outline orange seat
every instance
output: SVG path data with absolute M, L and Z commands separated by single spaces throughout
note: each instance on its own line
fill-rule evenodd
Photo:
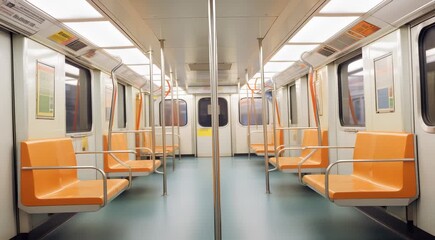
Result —
M 299 157 L 278 157 L 278 170 L 288 172 L 295 172 L 298 168 L 298 164 L 303 160 L 309 157 L 300 167 L 306 171 L 303 172 L 310 172 L 314 169 L 324 169 L 328 166 L 329 160 L 328 148 L 316 150 L 314 149 L 303 149 Z M 303 138 L 301 148 L 305 147 L 314 146 L 318 146 L 318 131 L 315 129 L 305 129 L 303 132 Z M 328 146 L 328 134 L 327 130 L 322 130 L 322 146 Z M 274 157 L 269 159 L 269 163 L 276 166 L 276 157 Z M 311 153 L 315 150 L 314 154 Z M 310 156 L 308 155 L 313 154 Z
M 158 168 L 161 164 L 160 160 L 155 160 L 155 168 L 153 168 L 153 160 L 129 160 L 129 153 L 112 153 L 118 160 L 130 167 L 132 172 L 132 176 L 141 176 L 148 175 Z M 129 168 L 125 166 L 113 158 L 111 154 L 105 153 L 104 156 L 104 171 L 110 176 L 128 176 Z M 122 133 L 112 133 L 111 138 L 112 146 L 111 150 L 115 151 L 118 150 L 128 150 L 128 146 L 127 142 L 126 135 Z M 104 150 L 108 150 L 108 136 L 104 134 L 103 139 Z
M 152 147 L 152 132 L 148 131 L 144 132 L 143 133 L 143 147 L 149 148 L 151 151 Z M 167 145 L 166 146 L 166 154 L 171 155 L 172 155 L 176 152 L 175 151 L 179 149 L 179 145 L 178 144 L 174 144 L 174 146 L 171 144 Z M 155 148 L 155 154 L 157 155 L 161 155 L 163 152 L 163 146 L 159 145 L 156 145 Z M 150 152 L 144 151 L 144 153 L 149 154 L 150 154 Z
M 79 180 L 77 174 L 77 169 L 26 170 L 25 167 L 50 167 L 77 166 L 75 154 L 71 138 L 61 138 L 59 139 L 37 140 L 27 141 L 21 142 L 21 167 L 22 165 L 20 186 L 21 208 L 25 211 L 31 213 L 77 212 L 98 210 L 104 203 L 103 184 L 103 180 Z M 110 201 L 128 187 L 128 181 L 124 179 L 107 179 L 107 201 Z
M 267 148 L 266 150 L 263 143 L 259 144 L 258 143 L 250 144 L 250 148 L 255 154 L 260 156 L 264 156 L 266 151 L 267 151 L 268 155 L 274 155 L 275 153 L 275 147 L 273 133 L 272 136 L 272 143 L 267 144 Z M 278 138 L 277 147 L 278 149 L 283 146 L 284 140 L 283 130 L 277 130 L 277 140 Z
M 326 173 L 329 180 L 329 186 L 327 191 L 325 186 L 325 175 L 321 174 L 311 175 L 307 175 L 303 177 L 303 182 L 316 191 L 325 196 L 327 192 L 329 199 L 339 205 L 348 206 L 403 206 L 407 205 L 417 198 L 417 184 L 415 168 L 414 151 L 414 139 L 413 134 L 406 133 L 364 132 L 358 132 L 354 150 L 353 173 L 348 175 L 337 175 Z M 392 162 L 382 161 L 386 159 L 409 159 L 405 161 L 396 161 Z M 369 160 L 375 162 L 360 162 L 364 160 Z M 336 165 L 339 161 L 331 165 Z

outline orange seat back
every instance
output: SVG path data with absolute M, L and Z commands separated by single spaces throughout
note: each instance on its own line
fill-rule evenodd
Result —
M 111 138 L 112 146 L 111 150 L 115 151 L 118 150 L 128 150 L 128 143 L 127 141 L 126 134 L 122 133 L 112 133 Z M 110 169 L 119 164 L 113 157 L 106 153 L 105 155 L 104 153 L 104 170 L 106 171 L 110 171 Z M 129 153 L 113 153 L 118 159 L 126 163 L 129 159 Z M 103 147 L 106 152 L 108 149 L 108 135 L 104 134 L 106 135 L 103 135 Z
M 303 138 L 301 146 L 303 147 L 310 146 L 318 146 L 318 133 L 317 129 L 305 129 L 303 132 Z M 329 163 L 329 153 L 328 149 L 324 148 L 326 149 L 318 149 L 310 158 L 310 160 L 319 163 L 321 167 L 327 167 Z M 322 146 L 328 146 L 328 131 L 326 130 L 322 130 Z M 304 149 L 301 153 L 301 157 L 304 158 L 314 150 L 312 149 Z
M 357 134 L 354 152 L 354 159 L 379 159 L 414 158 L 414 138 L 413 134 L 407 133 L 375 132 L 358 132 Z M 378 183 L 415 192 L 416 181 L 415 168 L 415 162 L 397 162 L 353 163 L 353 174 L 362 178 L 369 179 Z
M 77 166 L 75 154 L 71 138 L 61 138 L 59 139 L 35 140 L 25 141 L 21 142 L 21 167 L 63 166 Z M 21 201 L 23 205 L 34 205 L 35 201 L 40 197 L 53 192 L 64 187 L 65 186 L 78 181 L 76 168 L 71 170 L 21 170 Z

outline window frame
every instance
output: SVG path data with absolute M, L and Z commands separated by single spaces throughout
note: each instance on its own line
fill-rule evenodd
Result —
M 71 60 L 67 58 L 65 58 L 65 65 L 68 65 L 67 64 L 85 71 L 85 76 L 86 74 L 88 86 L 86 87 L 90 90 L 87 93 L 89 101 L 86 103 L 88 106 L 88 120 L 89 126 L 85 129 L 81 129 L 77 131 L 68 131 L 67 116 L 67 106 L 66 108 L 67 101 L 66 86 L 65 89 L 65 131 L 67 136 L 75 136 L 90 135 L 93 131 L 94 126 L 93 121 L 94 120 L 93 115 L 93 85 L 92 81 L 93 77 L 92 71 L 88 68 Z M 66 77 L 68 72 L 64 71 L 64 77 Z M 66 80 L 64 84 L 66 85 Z
M 260 126 L 263 124 L 261 123 L 257 125 L 251 124 L 250 125 L 248 121 L 247 124 L 243 124 L 241 121 L 241 102 L 243 99 L 247 99 L 250 100 L 251 98 L 252 97 L 244 97 L 240 98 L 238 106 L 239 106 L 238 112 L 238 116 L 239 124 L 242 126 L 247 127 L 248 125 L 253 126 Z M 267 124 L 269 124 L 269 104 L 267 104 L 267 117 L 266 115 L 267 120 Z M 261 97 L 257 96 L 254 97 L 254 107 L 255 105 L 255 100 L 257 99 L 261 100 Z M 262 115 L 262 108 L 260 111 L 260 115 Z M 260 106 L 262 107 L 262 103 Z M 262 118 L 261 119 L 262 121 Z M 251 120 L 252 122 L 252 119 Z
M 421 29 L 418 35 L 418 53 L 419 71 L 420 77 L 416 80 L 419 81 L 420 89 L 419 88 L 420 94 L 420 108 L 421 118 L 426 127 L 431 128 L 435 128 L 435 118 L 431 122 L 428 116 L 428 105 L 430 105 L 427 100 L 428 100 L 427 96 L 430 95 L 428 91 L 427 76 L 427 61 L 425 51 L 427 50 L 423 48 L 423 44 L 424 38 L 429 30 L 434 29 L 435 31 L 435 22 L 426 26 Z
M 188 106 L 187 102 L 183 99 L 178 99 L 179 102 L 184 102 L 184 103 L 186 107 L 186 116 L 185 114 L 186 123 L 183 125 L 179 125 L 179 127 L 183 127 L 187 126 L 189 122 L 188 113 Z M 162 102 L 164 101 L 160 101 L 159 104 L 159 126 L 162 126 L 161 112 L 162 110 Z M 177 99 L 165 99 L 165 103 L 167 101 L 171 101 L 172 103 L 177 102 Z M 181 121 L 182 117 L 180 116 L 181 110 L 181 105 L 183 104 L 180 104 L 179 114 L 180 118 L 179 118 Z M 170 125 L 164 125 L 167 126 L 172 126 L 172 124 L 168 124 Z M 166 119 L 168 118 L 165 118 L 166 122 L 167 121 Z M 178 126 L 176 125 L 175 125 L 173 126 Z
M 119 83 L 118 82 L 117 89 L 118 87 L 117 102 L 117 107 L 117 126 L 119 129 L 123 129 L 127 128 L 127 116 L 126 101 L 127 85 L 126 85 Z M 124 126 L 120 126 L 120 120 L 119 115 L 120 117 L 120 111 L 119 106 L 120 102 L 119 102 L 121 98 L 120 97 L 120 87 L 123 88 L 123 115 L 122 113 L 124 120 Z
M 219 120 L 219 127 L 227 127 L 230 123 L 230 107 L 228 102 L 229 102 L 226 98 L 222 97 L 218 97 L 218 107 L 219 105 L 219 100 L 221 99 L 225 101 L 227 110 L 226 113 L 227 117 L 226 120 L 226 124 L 225 124 L 221 126 Z M 210 119 L 210 126 L 205 126 L 202 124 L 201 124 L 199 112 L 200 108 L 200 104 L 201 100 L 206 99 L 210 99 L 210 105 L 211 103 L 211 98 L 209 97 L 203 97 L 198 100 L 197 107 L 198 108 L 197 115 L 197 123 L 200 127 L 205 128 L 211 128 L 212 123 Z M 221 115 L 220 113 L 219 115 Z
M 342 59 L 336 63 L 337 65 L 337 72 L 336 70 L 338 93 L 338 117 L 340 124 L 341 128 L 353 128 L 351 129 L 360 128 L 365 128 L 366 126 L 366 119 L 364 116 L 364 125 L 358 125 L 354 124 L 350 125 L 344 122 L 343 113 L 342 84 L 341 70 L 343 65 L 349 66 L 351 63 L 360 59 L 363 59 L 362 53 L 360 50 L 351 54 L 347 57 Z M 364 108 L 364 115 L 365 113 L 365 106 Z M 364 98 L 365 100 L 365 95 Z

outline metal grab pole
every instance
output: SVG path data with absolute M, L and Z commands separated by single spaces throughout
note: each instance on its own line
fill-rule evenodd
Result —
M 272 110 L 273 116 L 273 128 L 274 146 L 274 154 L 276 161 L 276 165 L 279 166 L 279 159 L 277 147 L 278 147 L 277 142 L 277 134 L 276 115 L 280 113 L 277 112 L 276 106 L 277 102 L 276 97 L 276 84 L 274 81 L 273 85 L 272 96 L 272 106 L 273 112 Z
M 155 136 L 156 138 L 155 129 L 155 124 L 154 105 L 154 93 L 153 68 L 153 57 L 152 50 L 150 50 L 149 53 L 149 58 L 150 66 L 149 64 L 150 70 L 150 118 L 151 132 L 152 130 L 151 137 L 151 147 L 152 153 L 153 167 L 153 171 L 154 171 L 158 173 L 161 173 L 156 170 L 155 165 Z
M 178 80 L 176 80 L 176 89 L 177 109 L 177 125 L 178 145 L 178 159 L 181 160 L 181 149 L 180 132 L 180 106 L 179 95 L 179 91 Z
M 248 92 L 249 86 L 249 78 L 247 68 L 245 71 L 245 78 L 247 86 L 246 92 L 247 108 L 247 119 L 248 123 L 247 126 L 248 134 L 247 138 L 248 146 L 248 157 L 250 160 L 251 150 L 250 148 L 251 144 L 251 107 L 252 103 L 250 98 L 249 97 L 249 90 Z
M 171 90 L 171 127 L 172 135 L 171 133 L 172 149 L 172 160 L 173 166 L 172 165 L 173 172 L 175 169 L 175 147 L 174 143 L 175 141 L 175 137 L 174 118 L 174 96 L 173 92 L 174 86 L 173 73 L 171 69 L 170 75 L 170 79 L 172 87 Z
M 267 120 L 266 116 L 267 104 L 265 93 L 264 69 L 263 60 L 263 49 L 262 42 L 263 38 L 258 38 L 259 44 L 259 61 L 260 65 L 261 85 L 262 109 L 262 118 L 264 145 L 265 152 L 264 153 L 265 168 L 266 186 L 266 193 L 268 194 L 272 193 L 270 191 L 269 166 L 268 159 L 268 143 L 267 124 Z
M 216 21 L 216 9 L 215 0 L 209 0 L 208 5 L 209 31 L 209 53 L 210 75 L 211 98 L 212 118 L 212 150 L 213 172 L 213 182 L 214 204 L 214 226 L 215 240 L 222 240 L 221 217 L 220 185 L 220 167 L 219 144 L 218 125 L 219 127 L 218 97 L 217 84 L 218 86 L 217 59 L 218 61 L 217 52 Z
M 164 39 L 161 39 L 160 42 L 161 64 L 161 108 L 160 115 L 162 131 L 162 144 L 163 148 L 162 152 L 163 168 L 163 196 L 167 196 L 167 187 L 166 156 L 166 132 L 165 111 L 165 88 L 166 90 L 165 81 L 165 67 L 164 46 Z
M 122 60 L 120 60 L 120 62 L 113 68 L 111 72 L 112 84 L 113 89 L 112 94 L 111 104 L 109 121 L 108 132 L 108 149 L 109 151 L 112 150 L 112 144 L 111 138 L 114 120 L 115 108 L 118 91 L 117 81 L 115 72 L 122 66 Z

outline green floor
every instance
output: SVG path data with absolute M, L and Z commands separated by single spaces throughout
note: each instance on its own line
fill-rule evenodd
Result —
M 353 208 L 339 207 L 329 202 L 313 191 L 299 184 L 295 175 L 276 172 L 271 173 L 271 195 L 265 194 L 264 163 L 262 158 L 235 157 L 235 158 L 221 158 L 222 225 L 223 239 L 228 240 L 329 239 L 399 239 L 400 237 L 375 222 Z M 177 165 L 176 171 L 172 173 L 172 168 L 168 163 L 168 197 L 162 197 L 161 176 L 156 174 L 146 177 L 139 177 L 134 180 L 132 189 L 124 193 L 99 212 L 79 214 L 43 239 L 79 239 L 83 240 L 108 239 L 154 239 L 203 240 L 214 239 L 212 181 L 211 158 L 183 158 Z

